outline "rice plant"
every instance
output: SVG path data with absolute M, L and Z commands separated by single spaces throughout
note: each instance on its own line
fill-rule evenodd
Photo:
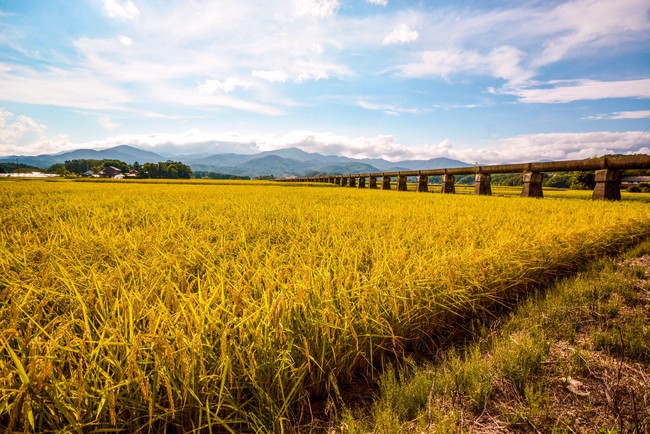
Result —
M 310 399 L 336 397 L 337 388 L 357 373 L 373 375 L 386 357 L 399 357 L 409 346 L 434 338 L 458 318 L 486 309 L 570 271 L 589 260 L 650 235 L 650 214 L 645 203 L 433 195 L 350 189 L 244 183 L 134 183 L 19 182 L 1 184 L 0 193 L 0 427 L 12 430 L 40 431 L 47 430 L 200 431 L 229 432 L 254 431 L 285 432 L 310 421 Z

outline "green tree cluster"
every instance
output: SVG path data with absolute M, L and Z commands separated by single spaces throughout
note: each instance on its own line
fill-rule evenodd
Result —
M 188 179 L 192 178 L 193 174 L 190 167 L 180 162 L 176 162 L 169 160 L 165 162 L 153 163 L 144 163 L 140 172 L 140 176 L 146 178 L 155 178 L 178 179 Z
M 106 159 L 99 160 L 93 159 L 78 159 L 76 160 L 70 160 L 63 163 L 58 163 L 51 166 L 48 171 L 52 173 L 56 173 L 62 175 L 68 175 L 72 174 L 77 175 L 81 175 L 88 171 L 92 171 L 97 174 L 105 167 L 113 166 L 119 169 L 124 173 L 126 173 L 134 167 L 126 163 L 118 160 Z
M 80 176 L 89 170 L 98 175 L 103 169 L 111 166 L 120 169 L 125 175 L 133 169 L 139 172 L 138 177 L 147 178 L 191 179 L 193 175 L 190 167 L 180 162 L 169 161 L 156 163 L 146 163 L 142 165 L 137 162 L 131 165 L 119 160 L 105 159 L 101 160 L 89 159 L 78 159 L 52 165 L 48 170 L 51 173 L 55 173 L 64 176 L 75 175 Z
M 43 169 L 34 166 L 30 166 L 25 164 L 19 163 L 2 162 L 0 165 L 0 173 L 28 173 L 36 171 L 40 171 Z
M 550 173 L 548 179 L 546 177 L 543 185 L 547 187 L 564 188 L 583 190 L 592 190 L 595 186 L 595 176 L 594 172 L 560 172 Z

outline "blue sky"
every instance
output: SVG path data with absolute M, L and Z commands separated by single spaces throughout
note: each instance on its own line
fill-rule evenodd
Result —
M 643 0 L 508 1 L 310 0 L 182 0 L 0 0 L 0 155 L 52 153 L 81 147 L 100 149 L 125 143 L 162 152 L 192 153 L 253 152 L 296 146 L 308 151 L 359 157 L 382 157 L 390 160 L 443 157 L 485 163 L 584 158 L 610 153 L 650 152 L 650 2 Z

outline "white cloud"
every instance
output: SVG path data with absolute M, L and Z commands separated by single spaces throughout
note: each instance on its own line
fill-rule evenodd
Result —
M 273 106 L 263 103 L 236 98 L 220 93 L 209 94 L 195 88 L 159 83 L 156 87 L 151 89 L 150 99 L 174 105 L 190 107 L 196 107 L 205 109 L 226 108 L 267 115 L 271 116 L 275 116 L 283 114 L 281 110 Z
M 608 114 L 600 114 L 587 117 L 587 119 L 598 120 L 613 120 L 636 119 L 645 119 L 650 118 L 650 110 L 640 110 L 638 111 L 624 111 L 616 112 Z
M 419 33 L 417 31 L 410 29 L 407 24 L 400 24 L 392 30 L 383 40 L 383 45 L 398 44 L 404 44 L 416 41 L 419 37 Z
M 10 71 L 0 71 L 0 87 L 2 91 L 2 100 L 17 102 L 23 104 L 38 104 L 87 109 L 116 109 L 132 100 L 126 91 L 99 78 L 73 70 L 65 70 L 57 68 L 52 68 L 38 72 L 23 66 Z
M 233 91 L 239 87 L 246 89 L 246 88 L 250 87 L 251 83 L 234 77 L 228 77 L 225 81 L 213 80 L 206 80 L 198 86 L 199 91 L 206 94 L 210 95 L 217 91 L 222 91 L 228 93 Z
M 320 18 L 328 17 L 334 15 L 340 7 L 339 0 L 293 0 L 294 8 L 294 12 L 296 16 L 310 16 Z
M 487 54 L 482 54 L 476 51 L 452 50 L 440 50 L 421 52 L 419 62 L 407 64 L 400 67 L 401 73 L 407 77 L 439 77 L 447 79 L 452 75 L 460 73 L 482 74 L 504 79 L 513 84 L 525 82 L 534 76 L 532 72 L 525 69 L 520 65 L 526 54 L 513 46 L 500 46 L 493 49 Z
M 555 62 L 572 55 L 581 55 L 586 48 L 619 45 L 634 39 L 637 34 L 650 31 L 650 4 L 645 0 L 618 0 L 614 3 L 610 0 L 578 0 L 561 3 L 551 11 L 546 19 L 549 29 L 556 34 L 544 42 L 542 52 L 534 63 L 539 66 Z
M 367 3 L 380 6 L 387 6 L 388 2 L 388 0 L 366 0 Z
M 609 153 L 617 153 L 626 154 L 639 152 L 650 144 L 650 138 L 639 141 L 639 131 L 619 132 L 532 134 L 484 142 L 474 148 L 455 148 L 450 140 L 444 140 L 438 143 L 421 146 L 408 146 L 400 143 L 394 135 L 380 135 L 373 137 L 353 137 L 327 132 L 295 131 L 282 136 L 248 137 L 248 142 L 254 142 L 260 150 L 269 150 L 294 146 L 310 152 L 318 152 L 322 154 L 341 155 L 356 158 L 383 158 L 393 161 L 409 159 L 427 159 L 439 157 L 447 157 L 471 163 L 477 161 L 481 164 L 495 164 L 511 162 L 528 162 L 549 159 L 555 160 L 588 158 Z
M 282 71 L 260 70 L 255 70 L 250 74 L 254 77 L 262 79 L 271 83 L 284 83 L 289 79 L 286 73 Z
M 133 44 L 133 40 L 130 37 L 122 35 L 118 37 L 118 39 L 123 45 L 128 46 L 132 45 Z
M 520 102 L 527 103 L 564 103 L 583 100 L 595 100 L 613 98 L 650 98 L 650 78 L 644 79 L 620 81 L 577 80 L 547 83 L 546 87 L 539 87 L 533 88 L 529 87 L 506 89 L 495 93 L 511 94 L 518 97 Z
M 104 9 L 108 16 L 112 18 L 122 19 L 127 20 L 133 20 L 138 18 L 140 14 L 139 10 L 131 0 L 104 0 Z
M 111 118 L 106 116 L 102 116 L 97 119 L 98 124 L 108 131 L 115 131 L 119 126 L 119 124 L 113 121 Z
M 162 152 L 179 153 L 202 152 L 218 153 L 227 152 L 250 153 L 293 147 L 328 155 L 340 155 L 356 158 L 382 158 L 392 161 L 446 157 L 471 163 L 492 164 L 539 161 L 545 159 L 556 160 L 588 158 L 613 153 L 628 154 L 649 152 L 650 138 L 640 131 L 610 132 L 531 134 L 481 142 L 474 147 L 456 147 L 449 138 L 436 143 L 418 146 L 409 146 L 401 143 L 394 135 L 354 136 L 325 132 L 298 130 L 281 135 L 248 133 L 207 133 L 195 128 L 178 133 L 125 134 L 85 143 L 71 143 L 66 136 L 47 137 L 45 128 L 26 116 L 17 116 L 0 108 L 0 155 L 51 153 L 80 148 L 102 149 L 127 143 L 141 148 Z
M 329 78 L 329 74 L 326 71 L 317 69 L 308 70 L 303 72 L 299 74 L 297 78 L 297 82 L 301 82 L 313 80 L 314 81 L 325 80 Z
M 310 81 L 326 80 L 332 77 L 342 78 L 355 76 L 354 74 L 347 66 L 335 63 L 331 63 L 314 61 L 299 61 L 293 66 L 295 77 L 295 81 L 299 83 L 301 82 Z
M 40 153 L 55 152 L 60 152 L 62 147 L 67 143 L 67 136 L 58 136 L 52 139 L 48 138 L 46 134 L 46 127 L 37 123 L 35 120 L 23 115 L 15 115 L 10 112 L 0 108 L 0 155 L 35 155 Z
M 476 148 L 451 151 L 450 156 L 469 162 L 477 161 L 483 164 L 495 164 L 513 162 L 529 162 L 547 159 L 554 160 L 582 159 L 609 154 L 630 154 L 640 152 L 650 144 L 650 139 L 646 135 L 644 140 L 638 140 L 644 137 L 640 131 L 617 132 L 606 132 L 573 133 L 529 134 L 481 143 Z
M 380 111 L 388 115 L 395 116 L 401 113 L 414 114 L 423 113 L 425 110 L 410 108 L 405 108 L 394 105 L 388 104 L 378 104 L 369 102 L 363 99 L 361 99 L 356 102 L 357 106 L 367 110 L 374 111 Z

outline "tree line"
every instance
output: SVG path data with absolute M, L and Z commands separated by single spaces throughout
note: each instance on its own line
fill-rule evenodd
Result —
M 114 167 L 120 170 L 124 175 L 135 170 L 137 173 L 136 178 L 180 179 L 189 179 L 193 177 L 192 169 L 183 163 L 170 160 L 164 162 L 139 164 L 136 160 L 133 164 L 129 164 L 122 161 L 109 159 L 98 160 L 90 159 L 78 159 L 52 165 L 48 170 L 49 173 L 55 173 L 64 176 L 81 176 L 90 172 L 98 176 L 101 171 L 109 167 Z

